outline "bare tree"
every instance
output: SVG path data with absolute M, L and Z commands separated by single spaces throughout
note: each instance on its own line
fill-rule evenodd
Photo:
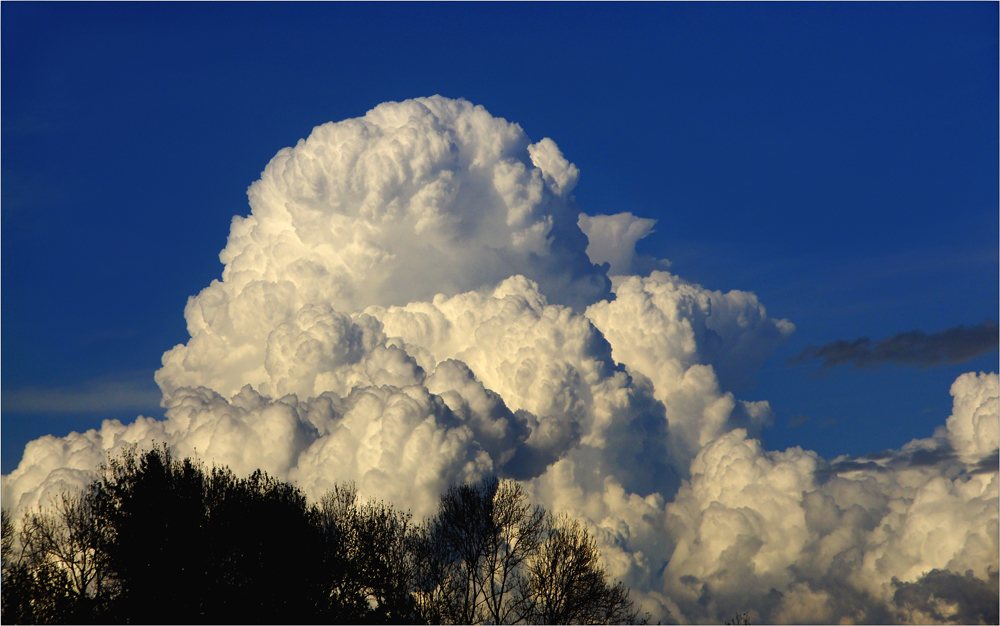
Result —
M 442 496 L 438 514 L 426 527 L 421 560 L 423 574 L 418 583 L 418 603 L 424 618 L 430 621 L 471 624 L 484 622 L 501 623 L 524 597 L 516 591 L 521 585 L 520 572 L 516 569 L 537 547 L 544 513 L 538 508 L 531 508 L 518 483 L 490 478 L 475 484 L 454 486 Z
M 495 624 L 516 623 L 532 603 L 532 596 L 524 592 L 528 588 L 523 566 L 536 558 L 546 526 L 547 516 L 541 507 L 531 505 L 519 482 L 506 480 L 498 483 L 493 499 L 492 516 L 483 571 L 483 593 L 489 621 Z
M 438 515 L 425 526 L 416 596 L 421 615 L 428 622 L 471 623 L 615 623 L 636 621 L 636 613 L 628 591 L 619 583 L 609 586 L 605 570 L 599 564 L 599 553 L 595 542 L 582 524 L 563 519 L 557 522 L 540 507 L 531 505 L 519 482 L 492 478 L 476 484 L 452 487 L 442 498 Z
M 528 589 L 533 602 L 524 617 L 530 623 L 547 624 L 634 623 L 638 617 L 633 603 L 629 598 L 629 592 L 620 582 L 609 586 L 606 572 L 599 562 L 600 554 L 595 541 L 581 522 L 563 517 L 557 520 L 549 519 L 547 538 L 529 564 Z
M 3 616 L 5 622 L 35 622 L 40 623 L 88 621 L 99 615 L 112 599 L 116 591 L 116 584 L 109 567 L 107 555 L 108 535 L 96 512 L 93 489 L 64 493 L 45 508 L 26 513 L 17 528 L 5 510 L 3 516 Z
M 5 508 L 0 511 L 0 528 L 2 528 L 2 540 L 0 552 L 2 555 L 2 569 L 4 573 L 15 563 L 14 555 L 15 529 L 8 510 Z
M 335 573 L 333 584 L 334 601 L 340 614 L 345 617 L 353 616 L 371 621 L 412 621 L 415 616 L 411 593 L 415 565 L 414 554 L 415 530 L 410 520 L 410 514 L 397 511 L 385 503 L 368 502 L 359 504 L 354 483 L 336 486 L 323 497 L 319 506 L 320 519 L 331 550 L 330 567 Z
M 105 603 L 118 587 L 110 569 L 107 550 L 110 539 L 106 525 L 98 514 L 93 489 L 87 489 L 79 492 L 64 493 L 52 502 L 48 509 L 39 509 L 25 515 L 21 529 L 22 556 L 35 570 L 54 569 L 66 576 L 69 592 L 78 604 Z

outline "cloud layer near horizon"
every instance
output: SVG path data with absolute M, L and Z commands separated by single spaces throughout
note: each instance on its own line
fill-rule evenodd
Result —
M 127 444 L 168 443 L 179 456 L 193 456 L 246 473 L 258 468 L 298 484 L 314 499 L 338 481 L 355 480 L 361 492 L 427 516 L 447 485 L 494 473 L 522 480 L 538 503 L 585 520 L 595 532 L 610 573 L 623 580 L 656 620 L 718 621 L 747 610 L 757 622 L 924 621 L 983 614 L 982 597 L 995 599 L 998 541 L 998 380 L 996 374 L 965 374 L 953 384 L 954 414 L 931 436 L 875 458 L 825 460 L 801 448 L 768 452 L 754 437 L 773 420 L 767 402 L 745 402 L 735 397 L 794 326 L 771 318 L 752 292 L 714 292 L 664 271 L 668 263 L 635 255 L 634 243 L 650 232 L 654 222 L 628 214 L 585 216 L 571 193 L 580 174 L 550 138 L 532 143 L 519 127 L 463 100 L 434 97 L 380 105 L 364 117 L 316 127 L 308 138 L 279 152 L 249 190 L 251 215 L 233 218 L 222 277 L 188 300 L 185 312 L 191 340 L 168 351 L 156 376 L 164 397 L 166 420 L 106 421 L 100 429 L 31 441 L 17 470 L 3 477 L 3 505 L 22 512 L 66 488 L 83 486 L 106 457 Z M 954 589 L 966 576 L 987 586 L 987 594 L 955 595 Z

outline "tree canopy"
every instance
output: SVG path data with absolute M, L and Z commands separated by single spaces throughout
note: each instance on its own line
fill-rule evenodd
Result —
M 489 478 L 474 484 L 453 486 L 442 496 L 437 514 L 420 524 L 385 502 L 362 502 L 352 484 L 339 484 L 313 505 L 298 488 L 257 471 L 243 479 L 225 467 L 208 470 L 190 459 L 178 460 L 164 447 L 141 452 L 133 448 L 112 459 L 85 491 L 70 493 L 16 521 L 3 512 L 3 623 L 265 623 L 635 623 L 638 613 L 623 584 L 609 582 L 594 541 L 583 524 L 565 517 L 557 518 L 531 503 L 518 482 Z

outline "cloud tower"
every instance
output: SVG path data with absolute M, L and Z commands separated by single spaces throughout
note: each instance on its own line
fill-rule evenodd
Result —
M 653 229 L 653 221 L 629 215 L 585 215 L 572 194 L 580 173 L 548 137 L 533 143 L 520 127 L 468 102 L 436 96 L 380 105 L 360 118 L 318 126 L 294 147 L 281 149 L 249 189 L 250 214 L 233 218 L 221 277 L 190 298 L 184 310 L 190 340 L 165 352 L 156 380 L 162 390 L 166 420 L 105 421 L 100 429 L 31 441 L 17 470 L 3 477 L 3 504 L 18 513 L 89 481 L 98 465 L 125 445 L 167 443 L 178 456 L 193 456 L 246 473 L 258 468 L 298 485 L 316 499 L 338 481 L 354 480 L 364 496 L 385 499 L 420 516 L 431 513 L 447 485 L 492 474 L 519 479 L 540 504 L 583 520 L 594 531 L 610 574 L 623 580 L 654 619 L 714 623 L 742 610 L 762 622 L 995 620 L 998 559 L 998 375 L 965 373 L 953 385 L 954 411 L 934 434 L 871 458 L 825 460 L 807 449 L 765 450 L 754 437 L 773 420 L 767 402 L 744 402 L 735 395 L 794 327 L 788 320 L 772 319 L 753 293 L 712 291 L 666 272 L 666 261 L 635 255 L 635 243 Z M 957 592 L 972 585 L 992 590 L 992 609 Z

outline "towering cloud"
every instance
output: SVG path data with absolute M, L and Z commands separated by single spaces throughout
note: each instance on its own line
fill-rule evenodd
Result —
M 996 596 L 998 513 L 998 386 L 996 374 L 966 375 L 954 382 L 954 413 L 931 437 L 874 457 L 825 460 L 806 450 L 766 451 L 754 437 L 773 420 L 769 405 L 737 398 L 777 345 L 795 329 L 789 321 L 770 318 L 753 293 L 712 291 L 664 271 L 668 263 L 635 254 L 635 245 L 654 224 L 630 214 L 586 216 L 571 194 L 580 174 L 550 138 L 532 144 L 519 127 L 464 101 L 434 97 L 381 105 L 359 119 L 321 125 L 297 145 L 280 151 L 249 190 L 251 213 L 233 220 L 221 277 L 189 300 L 185 312 L 191 339 L 167 352 L 155 377 L 163 392 L 166 420 L 106 421 L 100 429 L 32 441 L 17 469 L 3 479 L 3 504 L 20 512 L 67 488 L 85 485 L 104 458 L 128 444 L 167 443 L 180 456 L 196 456 L 243 474 L 259 467 L 319 497 L 336 482 L 354 479 L 363 495 L 388 500 L 423 517 L 448 485 L 494 473 L 515 478 L 545 507 L 581 518 L 592 528 L 610 572 L 625 581 L 656 620 L 717 621 L 746 610 L 758 621 L 934 620 L 993 614 L 982 603 Z
M 228 396 L 247 384 L 259 386 L 267 379 L 268 334 L 308 304 L 322 305 L 347 314 L 371 305 L 398 305 L 476 289 L 521 274 L 537 282 L 551 301 L 580 308 L 609 295 L 609 279 L 586 255 L 587 240 L 577 223 L 579 211 L 570 193 L 579 175 L 550 139 L 532 145 L 520 128 L 465 101 L 437 97 L 378 106 L 362 118 L 317 126 L 308 138 L 277 153 L 248 192 L 252 214 L 234 218 L 227 246 L 219 256 L 225 265 L 222 277 L 189 301 L 185 311 L 191 341 L 168 352 L 156 379 L 168 397 L 179 387 L 205 384 Z

